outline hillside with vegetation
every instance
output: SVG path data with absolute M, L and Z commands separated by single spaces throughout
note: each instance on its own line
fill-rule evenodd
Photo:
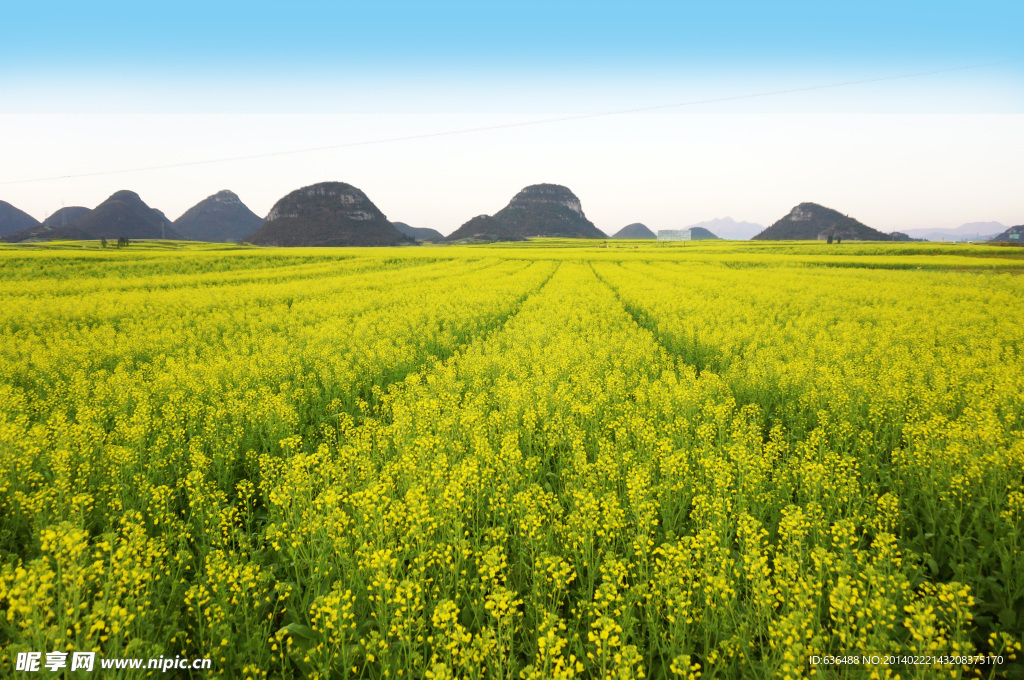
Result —
M 442 241 L 445 236 L 436 230 L 429 228 L 417 227 L 413 227 L 403 222 L 392 222 L 393 225 L 402 233 L 419 241 L 429 241 L 433 242 Z
M 877 241 L 888 241 L 893 240 L 890 235 L 867 226 L 858 221 L 835 210 L 813 203 L 801 203 L 795 207 L 785 216 L 754 237 L 753 240 L 813 240 L 831 238 L 842 240 Z
M 691 236 L 691 240 L 695 241 L 704 240 L 718 240 L 720 237 L 703 227 L 690 227 Z
M 74 225 L 58 226 L 49 225 L 44 223 L 4 236 L 0 240 L 9 243 L 20 243 L 28 241 L 73 240 L 91 240 L 97 237 Z
M 39 221 L 27 213 L 12 205 L 4 201 L 0 201 L 0 237 L 15 233 L 38 225 Z
M 67 206 L 59 209 L 43 220 L 42 224 L 51 227 L 65 227 L 83 218 L 91 212 L 91 209 L 81 206 Z
M 233 191 L 223 190 L 208 197 L 189 209 L 173 222 L 173 227 L 184 239 L 209 242 L 237 242 L 245 239 L 257 231 L 263 223 L 263 219 L 251 211 Z
M 1020 245 L 1024 245 L 1024 225 L 1020 225 L 1016 226 L 1010 227 L 1008 229 L 992 238 L 990 242 L 1003 243 L 1008 243 Z
M 633 223 L 624 227 L 610 237 L 614 239 L 655 239 L 656 235 L 652 230 L 642 223 Z
M 325 182 L 301 188 L 286 195 L 274 205 L 262 226 L 246 240 L 258 245 L 295 247 L 300 246 L 391 246 L 416 242 L 396 229 L 361 190 L 343 182 Z
M 450 242 L 466 240 L 513 241 L 531 237 L 606 238 L 605 234 L 586 218 L 579 200 L 567 187 L 551 184 L 530 185 L 517 193 L 506 207 L 491 216 L 479 216 L 470 220 L 445 239 Z
M 122 190 L 115 193 L 91 211 L 66 226 L 76 229 L 97 239 L 110 239 L 127 238 L 132 240 L 141 239 L 180 239 L 181 237 L 173 228 L 170 222 L 162 212 L 147 205 L 136 192 Z

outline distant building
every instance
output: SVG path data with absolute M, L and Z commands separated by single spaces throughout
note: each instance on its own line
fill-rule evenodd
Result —
M 658 230 L 657 235 L 657 241 L 660 242 L 667 241 L 688 241 L 692 240 L 692 229 L 683 229 L 681 230 Z

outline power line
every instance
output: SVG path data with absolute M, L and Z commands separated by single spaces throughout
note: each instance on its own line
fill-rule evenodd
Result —
M 1022 61 L 1020 58 L 1005 61 L 971 65 L 935 70 L 855 80 L 705 99 L 584 114 L 544 118 L 535 120 L 385 138 L 303 148 L 140 167 L 25 179 L 0 181 L 0 185 L 10 185 L 153 171 L 285 156 L 348 148 L 479 133 L 484 132 L 646 112 L 807 92 L 949 73 L 953 72 L 998 66 Z

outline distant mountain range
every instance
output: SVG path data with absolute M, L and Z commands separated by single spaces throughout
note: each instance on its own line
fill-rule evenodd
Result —
M 635 223 L 626 226 L 610 238 L 621 239 L 657 239 L 657 234 L 646 226 L 640 223 Z M 684 228 L 691 231 L 690 240 L 718 240 L 720 237 L 705 227 L 694 225 L 694 226 Z
M 846 240 L 877 241 L 893 241 L 890 235 L 869 227 L 854 219 L 827 207 L 808 202 L 800 204 L 792 209 L 788 214 L 754 237 L 754 240 L 814 240 L 830 237 Z
M 263 223 L 263 219 L 251 211 L 233 191 L 223 190 L 208 197 L 191 208 L 173 222 L 173 228 L 185 238 L 189 240 L 212 242 L 236 242 L 244 240 L 258 230 Z
M 93 239 L 117 239 L 123 237 L 131 239 L 181 239 L 180 235 L 171 227 L 171 223 L 161 211 L 151 208 L 134 192 L 123 190 L 115 193 L 93 210 L 77 207 L 66 208 L 51 215 L 44 224 L 39 224 L 2 237 L 7 242 L 17 242 L 33 239 L 53 240 L 58 239 L 80 240 Z M 79 216 L 72 221 L 67 221 L 68 217 Z
M 413 227 L 403 222 L 392 222 L 393 226 L 402 233 L 415 239 L 421 241 L 441 241 L 445 238 L 441 233 L 433 229 L 427 228 L 421 228 Z
M 161 211 L 149 207 L 134 191 L 122 190 L 115 193 L 87 214 L 70 225 L 79 229 L 97 239 L 115 239 L 123 237 L 131 239 L 182 239 L 181 235 L 172 228 L 171 223 Z
M 344 183 L 330 182 L 299 189 L 283 199 L 287 208 L 289 196 L 298 201 L 291 206 L 299 211 L 272 210 L 266 221 L 251 211 L 233 192 L 224 189 L 196 204 L 171 223 L 161 211 L 148 207 L 134 191 L 118 191 L 94 209 L 78 206 L 62 207 L 41 222 L 9 203 L 0 200 L 0 239 L 10 242 L 63 239 L 183 239 L 216 242 L 271 238 L 276 243 L 371 245 L 416 241 L 516 241 L 536 236 L 607 238 L 583 213 L 580 201 L 567 187 L 551 184 L 530 185 L 516 194 L 507 206 L 493 215 L 475 216 L 446 238 L 434 229 L 413 227 L 403 222 L 389 222 L 361 191 Z M 739 221 L 727 216 L 693 224 L 686 228 L 707 231 L 693 238 L 780 240 L 828 239 L 908 241 L 969 241 L 1006 240 L 1013 231 L 997 221 L 967 223 L 955 228 L 920 228 L 887 234 L 829 208 L 810 202 L 798 205 L 767 229 L 756 223 Z M 617 231 L 611 239 L 656 239 L 656 232 L 642 223 L 632 223 Z M 335 193 L 341 204 L 316 206 L 327 194 L 301 195 L 303 191 L 332 192 L 331 185 L 351 188 Z M 285 221 L 299 218 L 303 225 Z
M 930 241 L 981 241 L 988 240 L 1005 230 L 1006 226 L 998 222 L 991 221 L 989 222 L 975 222 L 964 224 L 958 227 L 942 229 L 936 228 L 913 229 L 903 230 L 909 236 Z
M 340 182 L 324 182 L 299 189 L 288 194 L 274 205 L 262 226 L 246 240 L 254 244 L 274 246 L 391 246 L 415 241 L 394 227 L 365 194 L 356 187 Z
M 737 221 L 730 217 L 724 217 L 710 220 L 691 225 L 689 228 L 703 228 L 723 239 L 734 240 L 748 240 L 760 233 L 766 228 L 762 225 L 743 221 Z
M 483 215 L 471 219 L 446 238 L 447 241 L 512 241 L 544 236 L 579 238 L 607 238 L 583 213 L 580 201 L 567 187 L 551 184 L 539 184 L 526 187 L 514 196 L 507 206 L 491 216 Z

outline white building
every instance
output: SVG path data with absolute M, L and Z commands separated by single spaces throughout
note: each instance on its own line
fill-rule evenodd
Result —
M 692 229 L 683 229 L 681 230 L 658 230 L 657 235 L 657 242 L 668 241 L 690 241 L 692 236 Z

